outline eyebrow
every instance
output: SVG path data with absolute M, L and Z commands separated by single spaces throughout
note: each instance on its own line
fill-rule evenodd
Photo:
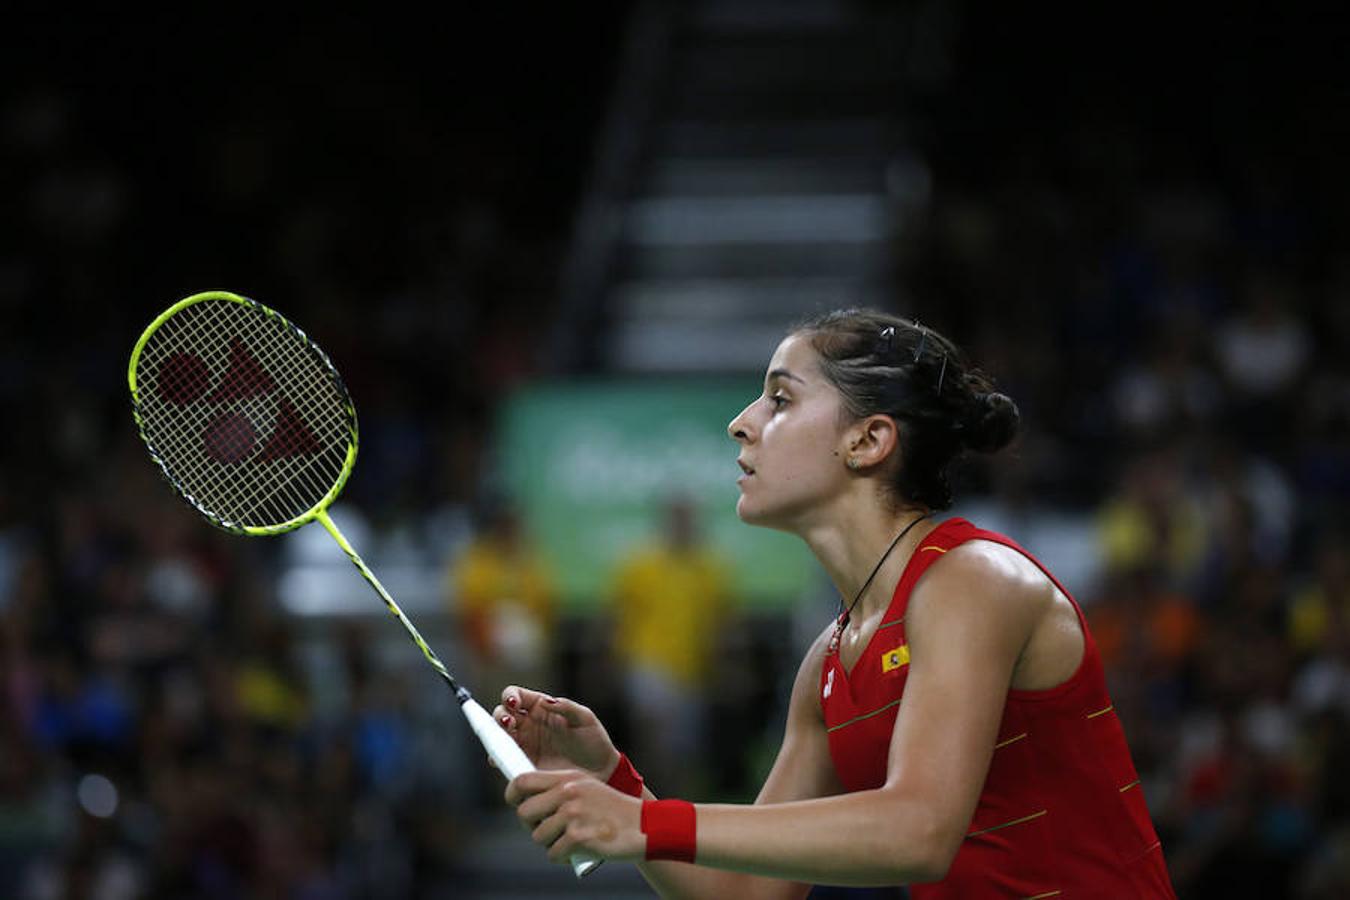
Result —
M 805 384 L 803 379 L 791 373 L 788 369 L 780 369 L 771 370 L 766 377 L 766 382 L 771 381 L 777 378 L 782 378 L 799 382 Z

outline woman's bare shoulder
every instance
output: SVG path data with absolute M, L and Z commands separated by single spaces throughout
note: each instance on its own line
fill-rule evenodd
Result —
M 912 592 L 907 618 L 912 626 L 922 620 L 925 608 L 941 609 L 944 615 L 962 615 L 993 616 L 1011 626 L 1028 629 L 1055 606 L 1057 598 L 1063 596 L 1055 584 L 1037 564 L 1013 547 L 987 540 L 971 540 L 954 547 L 926 571 Z

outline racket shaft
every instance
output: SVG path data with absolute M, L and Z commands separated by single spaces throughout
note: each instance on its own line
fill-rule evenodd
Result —
M 535 768 L 527 756 L 509 735 L 492 721 L 491 717 L 477 701 L 470 698 L 462 702 L 461 708 L 471 727 L 497 768 L 509 779 Z M 442 663 L 374 574 L 347 541 L 324 509 L 315 516 L 343 550 L 361 574 L 383 600 L 391 613 L 399 620 L 427 659 L 449 684 L 458 691 L 459 687 Z M 588 854 L 576 854 L 569 859 L 577 877 L 582 877 L 598 866 L 601 860 Z
M 455 690 L 458 686 L 446 668 L 378 579 L 352 547 L 329 516 L 326 510 L 322 510 L 315 516 L 338 544 L 364 578 L 382 599 L 391 613 L 397 618 L 430 663 Z

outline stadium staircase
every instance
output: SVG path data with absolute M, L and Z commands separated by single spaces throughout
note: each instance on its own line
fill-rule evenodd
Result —
M 589 189 L 575 233 L 554 363 L 557 369 L 632 373 L 759 372 L 788 324 L 806 314 L 841 305 L 883 304 L 893 292 L 891 261 L 908 212 L 926 199 L 927 173 L 907 154 L 901 103 L 914 67 L 914 49 L 927 43 L 922 4 L 859 3 L 842 0 L 705 0 L 684 4 L 648 2 L 639 6 Z

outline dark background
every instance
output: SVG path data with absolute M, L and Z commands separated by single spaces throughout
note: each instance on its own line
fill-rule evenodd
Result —
M 210 532 L 159 485 L 133 434 L 122 374 L 134 338 L 169 302 L 201 289 L 231 289 L 269 303 L 323 336 L 362 411 L 363 462 L 345 497 L 382 532 L 474 505 L 480 494 L 494 411 L 511 386 L 562 375 L 544 351 L 562 317 L 558 288 L 579 203 L 611 96 L 632 3 L 501 10 L 307 14 L 258 7 L 152 14 L 13 7 L 0 17 L 0 400 L 7 426 L 0 450 L 0 893 L 13 897 L 452 896 L 467 868 L 464 839 L 498 809 L 476 775 L 447 774 L 446 753 L 422 740 L 453 713 L 416 702 L 425 673 L 381 679 L 370 630 L 339 621 L 331 629 L 354 700 L 326 719 L 286 709 L 309 691 L 296 641 L 302 629 L 273 603 L 276 549 Z M 1346 37 L 1331 8 L 1026 10 L 973 2 L 945 6 L 945 54 L 903 105 L 909 133 L 932 173 L 933 195 L 919 234 L 895 255 L 895 312 L 921 315 L 981 358 L 1023 408 L 1028 434 L 1010 458 L 975 470 L 973 496 L 1014 516 L 1047 509 L 1071 516 L 1103 546 L 1103 576 L 1084 593 L 1179 891 L 1185 896 L 1337 897 L 1350 888 L 1350 799 L 1337 776 L 1350 756 L 1350 571 L 1345 512 L 1350 493 L 1350 266 Z M 105 773 L 123 800 L 111 819 L 82 813 L 76 793 L 88 773 Z M 153 586 L 187 560 L 198 605 L 166 609 Z M 271 700 L 249 711 L 237 695 L 250 672 L 271 685 Z M 1274 346 L 1293 350 L 1284 372 L 1267 356 Z

